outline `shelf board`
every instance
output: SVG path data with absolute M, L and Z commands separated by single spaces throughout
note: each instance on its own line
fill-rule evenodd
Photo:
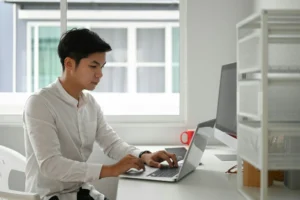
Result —
M 275 33 L 300 33 L 300 28 L 299 30 L 297 26 L 299 23 L 300 17 L 300 13 L 299 9 L 279 10 L 281 9 L 265 9 L 251 15 L 245 19 L 239 22 L 236 26 L 237 29 L 257 29 L 261 28 L 261 23 L 262 15 L 263 13 L 267 15 L 268 19 L 267 24 L 271 27 L 270 31 Z M 288 28 L 289 30 L 288 32 L 286 31 L 282 31 L 282 28 Z
M 269 73 L 268 76 L 269 81 L 300 81 L 300 73 Z
M 260 121 L 260 117 L 256 115 L 242 112 L 238 112 L 238 116 L 242 117 L 246 117 L 252 119 L 256 121 Z
M 278 158 L 282 158 L 284 156 L 282 155 L 278 156 L 275 154 L 273 154 L 268 156 L 269 161 L 268 164 L 268 169 L 271 170 L 300 170 L 299 162 L 300 162 L 299 160 L 295 161 L 292 161 L 295 163 L 281 164 L 282 161 L 275 160 Z M 261 169 L 262 168 L 259 163 L 253 161 L 252 159 L 240 152 L 239 151 L 238 155 L 241 159 L 246 161 L 256 168 L 259 169 Z M 299 157 L 297 156 L 293 156 L 297 158 Z
M 288 200 L 299 200 L 300 198 L 300 190 L 291 190 L 285 187 L 283 183 L 281 182 L 274 181 L 274 184 L 268 188 L 268 194 L 269 200 L 283 200 L 281 199 Z M 239 189 L 239 191 L 245 198 L 250 199 L 256 200 L 260 198 L 260 188 L 252 187 L 247 187 L 243 186 L 243 187 Z
M 253 24 L 259 21 L 260 19 L 260 13 L 256 13 L 254 14 L 253 14 L 248 17 L 242 21 L 238 23 L 237 23 L 236 27 L 239 29 L 245 28 L 249 28 L 249 25 Z
M 291 136 L 291 134 L 294 136 L 300 136 L 300 122 L 296 123 L 298 122 L 284 123 L 271 123 L 273 122 L 269 123 L 269 130 L 272 132 L 287 132 L 286 135 Z M 293 135 L 296 133 L 298 133 L 297 135 Z M 272 135 L 274 135 L 273 133 Z M 289 132 L 291 133 L 288 133 Z
M 300 44 L 300 36 L 286 37 L 278 37 L 274 36 L 276 37 L 269 37 L 269 44 Z
M 238 86 L 255 86 L 253 85 L 259 86 L 261 82 L 260 81 L 259 79 L 241 79 L 240 81 L 239 79 Z
M 238 40 L 238 43 L 241 44 L 242 44 L 250 40 L 255 38 L 259 38 L 260 34 L 260 32 L 256 31 L 243 37 Z
M 285 9 L 268 9 L 266 10 L 268 13 L 270 18 L 275 17 L 287 17 L 300 18 L 300 10 L 298 9 L 287 9 L 289 10 Z
M 295 82 L 299 82 L 300 80 L 300 71 L 294 72 L 296 73 L 288 72 L 281 72 L 283 73 L 277 72 L 273 72 L 269 71 L 267 75 L 269 81 L 273 82 L 280 81 Z M 245 79 L 241 79 L 246 81 L 249 80 L 261 80 L 262 78 L 262 74 L 259 72 L 252 72 L 254 73 L 249 73 L 247 74 Z
M 269 122 L 268 126 L 270 131 L 276 131 L 274 132 L 283 131 L 281 132 L 290 131 L 299 132 L 299 137 L 300 135 L 300 122 Z M 251 128 L 260 128 L 260 123 L 258 122 L 241 122 L 240 124 L 247 126 L 249 126 Z
M 285 22 L 287 23 L 268 23 L 269 33 L 270 34 L 294 34 L 299 35 L 300 33 L 300 23 L 291 23 Z
M 300 138 L 300 122 L 278 122 L 269 122 L 268 126 L 269 132 L 271 132 L 270 136 L 274 135 L 278 135 L 275 133 L 281 132 L 280 136 L 282 133 L 286 133 L 283 135 L 290 136 L 299 136 Z M 240 124 L 247 126 L 248 126 L 251 128 L 261 128 L 260 123 L 258 122 L 241 122 Z M 273 131 L 273 135 L 272 133 Z
M 261 70 L 258 66 L 254 66 L 246 69 L 240 69 L 238 70 L 240 75 L 242 74 L 249 73 L 256 73 L 261 72 Z
M 276 35 L 272 35 L 272 32 L 270 32 L 271 34 L 268 38 L 268 43 L 271 44 L 300 44 L 300 33 L 299 31 L 299 35 L 291 36 L 284 37 Z M 261 33 L 256 31 L 243 37 L 238 40 L 239 45 L 241 45 L 246 42 L 252 39 L 257 38 L 259 39 Z

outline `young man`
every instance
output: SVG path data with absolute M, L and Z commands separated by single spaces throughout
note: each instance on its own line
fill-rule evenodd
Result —
M 95 33 L 87 29 L 73 29 L 63 34 L 58 47 L 58 52 L 63 70 L 62 75 L 53 84 L 30 96 L 26 103 L 23 115 L 27 164 L 26 169 L 26 191 L 40 194 L 42 199 L 58 200 L 100 200 L 107 199 L 88 182 L 107 177 L 116 177 L 131 168 L 144 169 L 144 164 L 159 168 L 162 161 L 166 160 L 171 167 L 177 167 L 176 155 L 163 151 L 153 152 L 142 151 L 122 141 L 119 137 L 106 122 L 100 107 L 93 97 L 88 93 L 84 93 L 83 90 L 94 90 L 103 75 L 102 70 L 106 62 L 106 52 L 111 50 L 110 45 L 105 42 Z M 106 155 L 119 161 L 113 165 L 107 165 L 86 163 L 92 152 L 94 141 L 98 143 Z

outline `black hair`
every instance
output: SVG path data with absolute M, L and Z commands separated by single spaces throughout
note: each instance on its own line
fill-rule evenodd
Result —
M 74 59 L 76 63 L 76 67 L 78 65 L 81 59 L 86 58 L 91 54 L 99 52 L 107 52 L 112 50 L 110 45 L 100 38 L 98 34 L 88 29 L 83 28 L 79 29 L 78 28 L 74 28 L 64 33 L 61 38 L 58 47 L 58 55 L 59 55 L 63 70 L 63 72 L 65 68 L 64 65 L 64 61 L 66 57 L 70 57 Z

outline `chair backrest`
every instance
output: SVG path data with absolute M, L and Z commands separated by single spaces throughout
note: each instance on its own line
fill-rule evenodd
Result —
M 16 170 L 22 172 L 26 171 L 25 170 L 26 163 L 26 159 L 24 156 L 17 152 L 13 150 L 6 147 L 0 145 L 0 199 L 2 198 L 6 199 L 23 200 L 40 200 L 40 196 L 38 194 L 25 192 L 15 191 L 9 190 L 8 186 L 9 176 L 9 175 L 12 170 Z
M 0 145 L 0 186 L 1 190 L 6 190 L 10 189 L 8 187 L 9 175 L 12 170 L 15 170 L 23 172 L 25 171 L 26 162 L 26 158 L 24 156 L 17 152 L 13 150 L 6 147 Z

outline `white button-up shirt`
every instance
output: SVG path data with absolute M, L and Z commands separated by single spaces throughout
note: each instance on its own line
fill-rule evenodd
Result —
M 105 154 L 114 159 L 118 160 L 122 158 L 127 154 L 131 154 L 138 157 L 140 150 L 124 142 L 120 138 L 106 122 L 100 107 L 93 97 L 88 93 L 83 93 L 78 101 L 67 93 L 62 86 L 58 78 L 55 83 L 30 96 L 26 103 L 23 115 L 23 122 L 25 134 L 25 144 L 27 165 L 25 170 L 26 180 L 26 191 L 40 194 L 41 198 L 46 199 L 56 195 L 62 200 L 68 199 L 69 200 L 76 199 L 77 192 L 80 187 L 91 189 L 90 194 L 96 199 L 103 199 L 103 195 L 95 190 L 88 182 L 99 179 L 102 166 L 102 164 L 86 163 L 93 149 L 93 145 L 95 141 L 99 144 Z

